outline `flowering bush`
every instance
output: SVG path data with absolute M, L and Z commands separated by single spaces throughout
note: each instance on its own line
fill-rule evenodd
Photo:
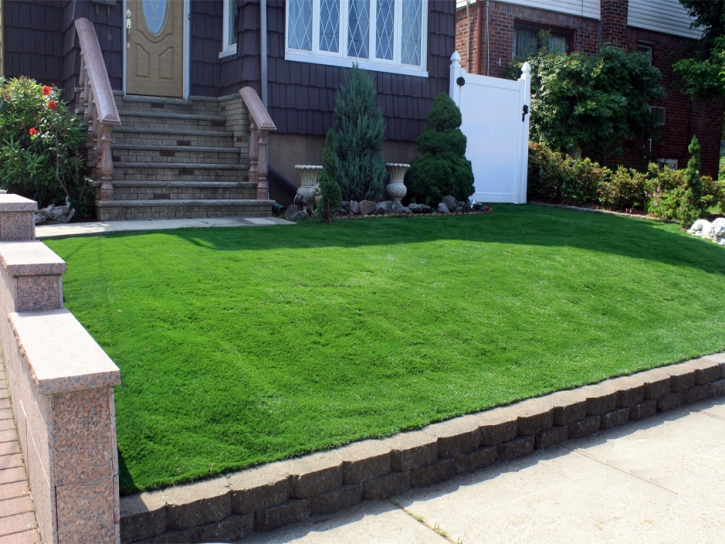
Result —
M 93 208 L 93 188 L 91 182 L 83 177 L 83 159 L 79 151 L 85 140 L 85 127 L 60 98 L 60 90 L 53 86 L 41 85 L 30 79 L 23 77 L 9 80 L 0 77 L 0 187 L 36 200 L 41 208 L 51 204 L 63 204 L 67 196 L 77 210 L 76 217 L 91 217 Z

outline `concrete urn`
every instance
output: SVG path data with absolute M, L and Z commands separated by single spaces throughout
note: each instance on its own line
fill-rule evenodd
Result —
M 299 173 L 301 181 L 301 184 L 296 193 L 306 200 L 311 207 L 314 203 L 315 193 L 315 188 L 317 184 L 317 180 L 319 173 L 323 170 L 323 166 L 315 165 L 296 165 L 295 168 Z
M 407 189 L 404 183 L 404 177 L 405 173 L 410 166 L 409 164 L 395 163 L 387 163 L 386 165 L 390 175 L 390 180 L 385 189 L 390 199 L 393 203 L 400 202 L 407 192 Z

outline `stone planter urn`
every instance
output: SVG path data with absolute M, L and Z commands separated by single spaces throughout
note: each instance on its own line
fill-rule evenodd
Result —
M 296 165 L 295 168 L 299 173 L 301 180 L 301 184 L 296 193 L 306 200 L 310 206 L 314 206 L 315 190 L 319 173 L 323 170 L 323 166 L 313 165 Z
M 389 197 L 392 202 L 400 202 L 407 192 L 407 189 L 404 184 L 404 177 L 405 173 L 410 166 L 409 164 L 395 163 L 387 163 L 386 165 L 390 175 L 390 180 L 386 187 L 386 191 Z

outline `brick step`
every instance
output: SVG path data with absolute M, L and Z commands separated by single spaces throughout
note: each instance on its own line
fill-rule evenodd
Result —
M 183 151 L 205 153 L 232 153 L 239 154 L 241 148 L 235 147 L 209 146 L 190 146 L 170 145 L 164 145 L 156 146 L 151 150 L 148 145 L 142 144 L 113 144 L 114 155 L 116 150 L 128 150 L 151 151 L 171 151 L 178 152 Z
M 125 97 L 121 94 L 116 94 L 116 103 L 119 110 L 129 110 L 143 112 L 170 112 L 189 113 L 193 111 L 195 113 L 206 113 L 214 115 L 218 115 L 220 111 L 219 100 L 202 97 L 192 97 L 188 100 L 169 98 L 127 95 Z
M 159 200 L 226 200 L 255 199 L 257 184 L 249 182 L 191 182 L 169 181 L 155 181 L 122 180 L 113 182 L 114 190 L 114 199 L 118 201 Z
M 136 129 L 132 127 L 119 126 L 113 132 L 113 146 L 127 144 L 131 145 L 162 146 L 189 146 L 224 147 L 232 147 L 233 141 L 233 132 L 209 130 L 200 130 L 191 128 L 183 129 L 166 129 L 152 128 Z
M 130 163 L 137 164 L 145 164 L 149 163 L 158 164 L 200 164 L 239 165 L 241 159 L 238 150 L 223 153 L 217 152 L 213 153 L 207 152 L 208 153 L 186 151 L 186 148 L 178 148 L 174 151 L 158 151 L 153 149 L 141 150 L 118 150 L 113 148 L 113 158 L 114 164 Z
M 235 199 L 231 200 L 205 200 L 189 199 L 187 200 L 135 200 L 96 202 L 98 221 L 128 220 L 216 218 L 229 217 L 268 217 L 272 215 L 272 200 Z
M 122 126 L 134 128 L 145 129 L 154 128 L 162 130 L 189 130 L 226 131 L 226 120 L 217 116 L 193 116 L 201 119 L 194 119 L 190 113 L 187 119 L 178 116 L 185 114 L 169 114 L 163 117 L 144 114 L 139 114 L 135 115 L 122 115 L 121 120 Z
M 143 181 L 165 181 L 169 180 L 182 181 L 217 181 L 240 182 L 248 180 L 248 164 L 191 163 L 116 162 L 114 163 L 113 180 Z

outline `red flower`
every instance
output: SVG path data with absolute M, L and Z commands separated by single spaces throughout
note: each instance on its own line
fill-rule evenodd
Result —
M 46 85 L 45 84 L 42 88 L 42 92 L 43 96 L 46 96 L 51 93 L 51 88 Z
M 57 104 L 55 101 L 51 100 L 48 103 L 48 105 L 51 110 L 55 110 L 57 106 Z
M 39 132 L 33 127 L 31 127 L 29 131 L 29 134 L 31 135 L 35 135 Z

